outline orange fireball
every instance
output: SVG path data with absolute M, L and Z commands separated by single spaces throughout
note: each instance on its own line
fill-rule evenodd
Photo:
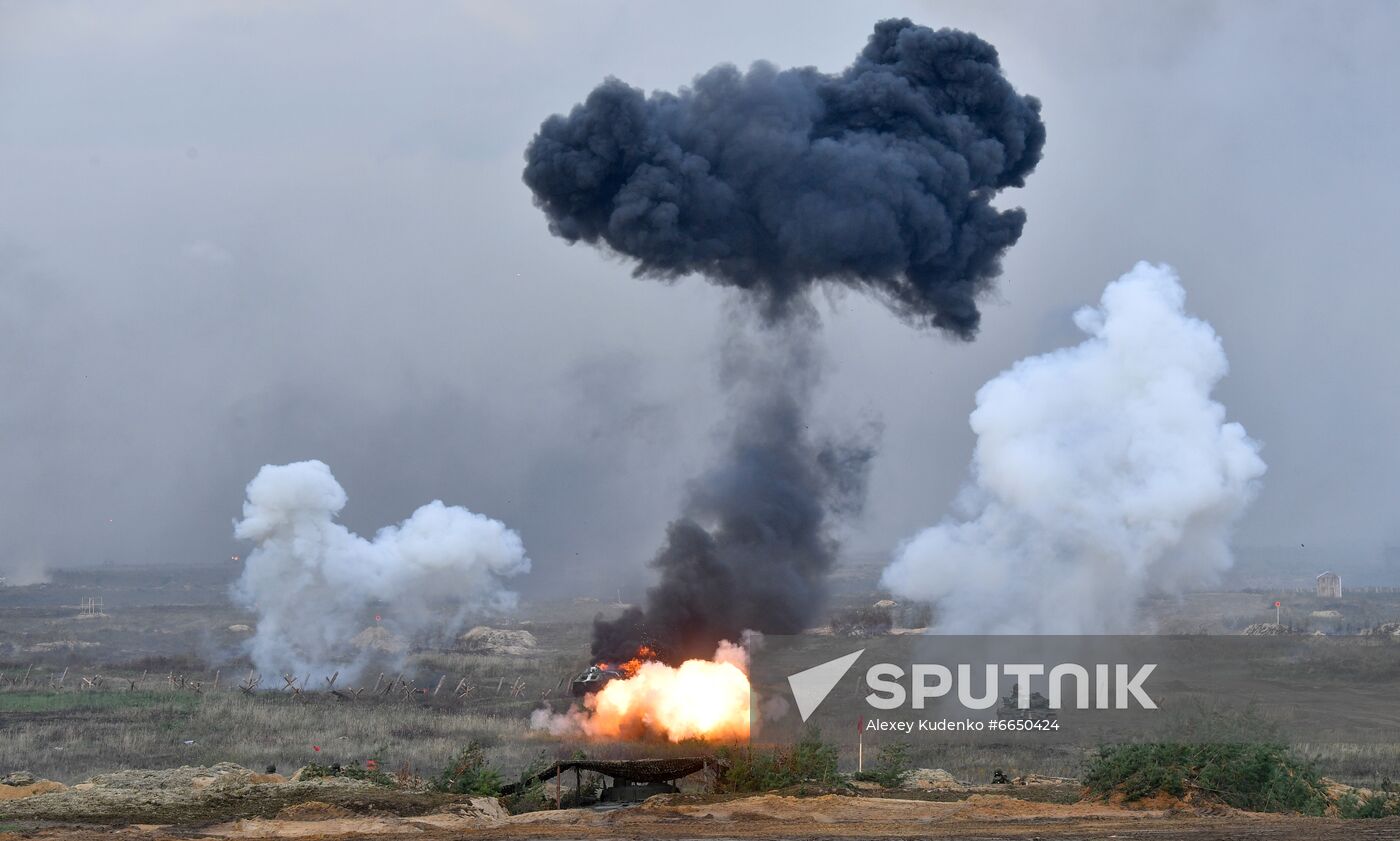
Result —
M 747 740 L 749 734 L 750 688 L 743 649 L 724 643 L 713 660 L 690 659 L 677 667 L 638 658 L 623 665 L 624 679 L 615 679 L 586 699 L 587 717 L 580 723 L 587 734 L 594 737 L 636 739 L 659 736 L 673 742 L 696 738 L 715 741 Z

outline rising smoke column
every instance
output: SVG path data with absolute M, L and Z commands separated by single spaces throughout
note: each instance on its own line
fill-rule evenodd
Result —
M 730 402 L 726 448 L 716 464 L 688 485 L 681 516 L 668 525 L 665 543 L 651 563 L 660 573 L 660 582 L 648 592 L 646 610 L 631 608 L 615 621 L 595 621 L 593 652 L 595 659 L 614 661 L 630 658 L 642 643 L 658 644 L 669 662 L 712 657 L 719 640 L 739 640 L 744 630 L 794 634 L 807 626 L 826 601 L 825 579 L 836 560 L 837 542 L 830 532 L 831 520 L 860 513 L 878 429 L 872 426 L 841 436 L 819 436 L 808 429 L 809 402 L 820 375 L 820 353 L 813 345 L 813 324 L 797 319 L 752 338 L 732 335 L 722 354 L 721 379 Z
M 740 366 L 728 360 L 722 376 L 730 400 L 729 443 L 720 462 L 694 483 L 653 564 L 662 573 L 644 608 L 595 627 L 594 655 L 602 660 L 630 656 L 640 641 L 658 642 L 670 661 L 709 655 L 721 639 L 736 639 L 743 629 L 785 633 L 803 628 L 820 612 L 836 547 L 830 531 L 833 520 L 859 510 L 873 448 L 868 439 L 818 440 L 806 421 L 818 361 L 811 351 L 809 289 L 824 283 L 870 293 L 907 321 L 971 340 L 979 324 L 978 300 L 1000 272 L 1000 256 L 1020 236 L 1025 213 L 991 206 L 999 189 L 1021 186 L 1040 158 L 1045 136 L 1036 98 L 1019 95 L 1003 77 L 995 48 L 973 35 L 892 20 L 880 22 L 853 64 L 839 75 L 756 63 L 745 73 L 725 64 L 698 76 L 688 89 L 648 94 L 609 78 L 566 116 L 550 116 L 527 148 L 524 178 L 555 235 L 635 260 L 634 275 L 664 280 L 697 273 L 720 285 L 738 287 L 769 328 L 758 351 L 768 359 Z
M 373 654 L 352 648 L 351 637 L 372 622 L 373 604 L 384 614 L 386 626 L 402 636 L 454 633 L 471 613 L 506 610 L 515 606 L 516 594 L 503 588 L 502 579 L 529 571 L 530 565 L 519 536 L 499 521 L 436 500 L 419 508 L 400 524 L 380 529 L 371 541 L 356 535 L 334 520 L 348 498 L 326 464 L 315 460 L 262 468 L 247 487 L 242 520 L 235 524 L 235 536 L 257 542 L 234 589 L 235 601 L 259 614 L 256 632 L 249 645 L 254 665 L 264 673 L 327 676 L 337 671 L 351 680 Z
M 1185 292 L 1170 267 L 1141 264 L 1105 289 L 1099 306 L 1080 309 L 1073 320 L 1089 337 L 1079 345 L 1022 360 L 981 388 L 969 422 L 977 436 L 969 483 L 957 501 L 958 516 L 920 533 L 902 548 L 882 579 L 899 596 L 936 602 L 938 631 L 949 633 L 1115 633 L 1135 630 L 1133 618 L 1141 597 L 1152 590 L 1172 592 L 1214 581 L 1232 562 L 1227 542 L 1232 524 L 1250 502 L 1265 468 L 1258 446 L 1238 423 L 1226 422 L 1224 407 L 1209 396 L 1228 368 L 1221 342 L 1209 324 L 1184 313 Z

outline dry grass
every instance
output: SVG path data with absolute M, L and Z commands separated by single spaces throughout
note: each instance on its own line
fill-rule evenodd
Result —
M 117 690 L 80 693 L 45 691 L 0 693 L 7 711 L 0 732 L 0 768 L 28 770 L 45 777 L 73 783 L 93 774 L 127 768 L 153 769 L 230 761 L 260 770 L 268 764 L 289 771 L 311 761 L 348 763 L 373 758 L 391 770 L 404 766 L 421 773 L 433 773 L 472 738 L 492 746 L 496 761 L 504 768 L 523 766 L 545 743 L 534 740 L 523 715 L 504 716 L 451 707 L 378 698 L 343 704 L 321 694 L 302 704 L 276 692 L 250 697 L 234 690 L 196 694 L 178 690 L 128 693 Z
M 419 651 L 392 668 L 431 691 L 447 675 L 438 697 L 402 699 L 370 696 L 376 673 L 362 681 L 368 688 L 358 701 L 342 703 L 322 692 L 301 703 L 276 688 L 282 681 L 270 675 L 258 695 L 249 698 L 232 687 L 250 668 L 241 648 L 247 637 L 228 628 L 254 619 L 224 603 L 222 578 L 192 592 L 177 580 L 178 598 L 199 604 L 122 607 L 122 581 L 144 594 L 151 576 L 112 573 L 102 582 L 111 615 L 97 620 L 78 620 L 71 605 L 94 590 L 37 590 L 0 608 L 0 671 L 11 681 L 33 668 L 32 680 L 23 689 L 0 685 L 0 772 L 23 769 L 72 784 L 94 774 L 128 768 L 157 769 L 230 760 L 259 771 L 271 763 L 286 773 L 312 760 L 327 764 L 376 758 L 387 771 L 405 766 L 421 774 L 434 774 L 470 739 L 486 744 L 493 764 L 509 778 L 539 755 L 568 756 L 579 749 L 600 758 L 694 752 L 695 745 L 580 744 L 542 738 L 528 729 L 528 714 L 546 698 L 559 711 L 570 702 L 560 683 L 587 663 L 590 621 L 599 604 L 548 604 L 520 617 L 540 642 L 535 657 L 492 657 L 452 650 Z M 944 768 L 966 781 L 988 782 L 994 770 L 1072 777 L 1081 771 L 1087 751 L 1046 746 L 916 744 L 915 765 Z M 1149 603 L 1146 612 L 1160 630 L 1226 632 L 1258 618 L 1272 619 L 1272 596 L 1246 593 L 1207 593 Z M 1374 786 L 1387 776 L 1400 781 L 1400 745 L 1302 745 L 1324 773 L 1344 782 Z M 1340 609 L 1349 624 L 1400 618 L 1400 600 L 1394 595 L 1350 595 Z M 877 597 L 852 585 L 832 609 L 866 606 Z M 207 682 L 202 695 L 167 686 L 168 672 Z M 1307 616 L 1316 606 L 1308 596 L 1287 596 L 1284 615 Z M 106 675 L 106 682 L 97 691 L 80 690 L 81 678 Z M 454 698 L 453 689 L 464 676 L 474 691 L 465 699 Z M 61 692 L 47 688 L 67 666 L 71 670 Z M 855 750 L 842 754 L 842 770 L 854 770 Z M 220 690 L 208 689 L 215 667 L 223 670 Z M 124 678 L 139 679 L 147 674 L 131 692 Z M 867 758 L 878 747 L 866 741 Z M 87 573 L 76 583 L 91 585 Z

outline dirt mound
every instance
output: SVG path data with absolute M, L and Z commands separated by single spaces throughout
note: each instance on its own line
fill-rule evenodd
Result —
M 937 790 L 956 790 L 965 788 L 964 784 L 960 782 L 950 773 L 942 769 L 916 769 L 909 774 L 905 781 L 904 787 L 914 789 Z
M 513 630 L 492 628 L 487 626 L 478 626 L 471 629 L 459 638 L 467 652 L 471 653 L 501 656 L 527 656 L 533 653 L 537 646 L 537 640 L 531 632 L 524 630 Z
M 954 819 L 982 822 L 1027 819 L 1062 819 L 1124 815 L 1123 809 L 1104 803 L 1055 804 L 1029 801 L 1002 795 L 973 794 L 962 800 L 939 801 L 857 797 L 830 794 L 814 797 L 795 797 L 760 795 L 711 804 L 670 804 L 659 798 L 647 801 L 634 810 L 643 813 L 665 813 L 733 822 L 772 821 L 814 824 L 857 824 L 875 826 L 903 823 L 920 826 L 935 821 Z M 511 822 L 516 822 L 527 816 L 519 816 Z
M 1078 786 L 1078 780 L 1066 777 L 1045 776 L 1031 773 L 1015 777 L 1011 780 L 1012 785 L 1048 787 L 1053 786 Z
M 321 801 L 312 800 L 282 808 L 276 815 L 274 819 L 284 821 L 317 821 L 354 816 L 355 813 L 349 809 Z
M 264 838 L 297 838 L 318 839 L 349 836 L 387 836 L 396 838 L 426 833 L 449 833 L 448 837 L 455 837 L 462 833 L 500 826 L 511 818 L 496 798 L 475 797 L 466 802 L 451 804 L 438 811 L 414 817 L 401 817 L 389 814 L 363 815 L 332 804 L 313 801 L 284 808 L 273 819 L 247 819 L 227 822 L 202 829 L 199 835 L 211 838 L 243 839 Z
M 81 791 L 100 790 L 110 792 L 127 791 L 142 792 L 146 791 L 199 790 L 218 787 L 224 788 L 282 782 L 280 775 L 260 774 L 233 763 L 221 763 L 211 766 L 183 766 L 176 769 L 154 770 L 126 770 L 98 775 L 72 788 Z
M 1357 821 L 1180 808 L 1176 803 L 1152 803 L 1153 808 L 1129 810 L 1104 801 L 1057 804 L 1028 801 L 1001 795 L 975 794 L 960 800 L 938 801 L 832 795 L 793 797 L 769 794 L 698 803 L 690 796 L 672 795 L 654 798 L 630 808 L 613 810 L 571 809 L 508 816 L 494 798 L 477 798 L 414 817 L 363 813 L 371 807 L 354 805 L 359 814 L 308 819 L 314 808 L 285 812 L 295 819 L 242 819 L 173 832 L 171 827 L 130 825 L 120 833 L 130 841 L 168 841 L 194 833 L 207 839 L 303 839 L 311 841 L 345 837 L 451 839 L 474 838 L 552 839 L 603 838 L 793 838 L 826 837 L 963 839 L 991 837 L 1002 838 L 1171 837 L 1217 841 L 1240 838 L 1287 838 L 1299 841 L 1395 837 L 1396 819 Z M 112 831 L 65 826 L 25 833 L 30 841 L 111 841 Z M 0 833 L 1 841 L 19 841 L 19 836 Z
M 58 782 L 46 780 L 35 780 L 25 784 L 14 783 L 0 784 L 0 801 L 16 800 L 65 790 L 66 786 Z
M 100 775 L 65 790 L 56 790 L 7 801 L 3 811 L 6 818 L 62 821 L 77 823 L 172 823 L 185 824 L 250 817 L 271 817 L 287 807 L 312 801 L 403 815 L 423 814 L 454 800 L 449 796 L 417 788 L 402 788 L 346 778 L 323 778 L 292 782 L 274 774 L 259 774 L 230 762 L 211 766 L 151 771 L 129 770 Z
M 408 819 L 407 822 L 417 826 L 440 828 L 460 828 L 466 826 L 478 827 L 499 825 L 512 819 L 510 814 L 498 799 L 493 797 L 472 797 L 469 801 L 450 805 L 434 813 Z
M 1280 624 L 1274 623 L 1254 623 L 1247 626 L 1242 632 L 1243 635 L 1252 636 L 1277 636 L 1286 635 L 1290 633 L 1286 627 Z
M 368 650 L 391 654 L 400 654 L 406 652 L 409 647 L 408 642 L 396 636 L 382 626 L 375 625 L 366 628 L 351 639 L 352 645 L 361 650 Z

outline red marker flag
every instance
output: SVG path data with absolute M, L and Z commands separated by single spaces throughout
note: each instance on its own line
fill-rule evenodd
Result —
M 1277 608 L 1281 607 L 1281 601 L 1275 601 L 1274 606 Z

